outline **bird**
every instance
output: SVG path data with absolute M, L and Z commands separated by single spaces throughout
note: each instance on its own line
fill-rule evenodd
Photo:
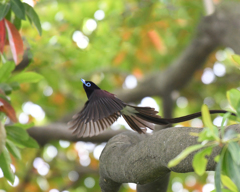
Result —
M 111 125 L 121 116 L 122 116 L 130 127 L 135 131 L 139 133 L 146 133 L 147 128 L 154 130 L 155 124 L 162 125 L 167 125 L 173 123 L 178 123 L 190 120 L 197 117 L 201 117 L 201 112 L 199 112 L 184 116 L 175 118 L 161 118 L 161 116 L 157 115 L 158 111 L 153 108 L 149 107 L 143 107 L 135 106 L 128 104 L 124 102 L 118 98 L 113 94 L 107 91 L 100 89 L 96 84 L 91 81 L 86 81 L 83 79 L 81 79 L 86 94 L 88 98 L 82 110 L 73 116 L 71 121 L 67 124 L 70 125 L 69 129 L 74 131 L 72 133 L 77 135 L 78 138 L 83 137 L 90 137 L 95 136 L 101 133 L 107 129 Z M 210 114 L 219 113 L 225 113 L 228 111 L 222 110 L 209 110 Z M 236 115 L 233 112 L 232 115 Z

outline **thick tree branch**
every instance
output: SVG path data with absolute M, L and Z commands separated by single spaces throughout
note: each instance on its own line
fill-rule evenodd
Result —
M 199 132 L 203 129 L 197 128 L 182 127 L 180 128 L 172 127 L 174 128 L 165 129 L 157 132 L 153 135 L 142 135 L 130 132 L 120 134 L 110 139 L 103 151 L 100 158 L 100 185 L 103 192 L 117 192 L 122 183 L 134 182 L 138 184 L 141 192 L 148 191 L 154 181 L 162 186 L 155 190 L 150 190 L 153 192 L 165 192 L 168 184 L 168 176 L 171 171 L 180 173 L 193 172 L 192 161 L 194 153 L 191 154 L 179 164 L 172 168 L 168 168 L 167 163 L 179 154 L 187 147 L 198 143 L 196 137 L 190 135 L 191 132 Z M 219 153 L 221 149 L 220 147 L 215 147 L 212 154 L 209 158 L 209 161 L 207 166 L 207 170 L 214 170 L 216 164 L 213 159 Z M 240 133 L 240 125 L 233 125 L 228 127 L 228 129 L 233 129 Z M 143 190 L 146 185 L 147 190 Z M 167 182 L 160 182 L 163 180 Z M 151 185 L 147 186 L 149 182 Z
M 110 129 L 104 132 L 104 133 L 97 136 L 84 138 L 77 138 L 76 135 L 72 134 L 72 131 L 68 129 L 68 128 L 67 124 L 63 123 L 55 123 L 46 126 L 38 127 L 33 127 L 29 129 L 28 130 L 29 135 L 35 139 L 41 146 L 45 145 L 47 143 L 52 140 L 59 140 L 78 141 L 84 141 L 96 143 L 106 142 L 111 138 L 116 135 L 126 130 L 120 130 L 114 131 Z

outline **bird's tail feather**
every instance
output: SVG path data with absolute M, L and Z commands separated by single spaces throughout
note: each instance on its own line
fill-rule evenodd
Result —
M 172 123 L 178 123 L 190 120 L 195 118 L 200 117 L 202 116 L 201 112 L 197 112 L 192 114 L 180 117 L 174 118 L 162 118 L 158 115 L 156 114 L 159 113 L 152 108 L 148 107 L 140 107 L 130 106 L 132 107 L 137 111 L 139 112 L 135 114 L 137 115 L 136 116 L 149 122 L 156 124 L 162 125 L 166 125 Z M 228 113 L 227 112 L 229 111 L 221 110 L 209 110 L 210 114 Z M 231 113 L 231 115 L 236 116 L 236 114 L 235 113 Z

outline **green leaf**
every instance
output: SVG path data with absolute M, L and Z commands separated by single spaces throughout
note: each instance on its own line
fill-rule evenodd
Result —
M 169 160 L 168 167 L 170 168 L 177 165 L 178 164 L 191 153 L 194 151 L 195 151 L 205 146 L 203 145 L 200 144 L 191 146 L 188 147 L 184 150 L 175 158 L 170 161 Z
M 21 154 L 19 150 L 15 145 L 14 143 L 9 140 L 7 140 L 6 145 L 7 148 L 10 153 L 15 157 L 20 160 L 21 158 Z
M 216 190 L 216 192 L 220 192 L 222 191 L 221 188 L 221 177 L 222 161 L 224 153 L 223 150 L 222 150 L 219 160 L 216 166 L 214 179 Z
M 205 156 L 210 155 L 212 151 L 213 147 L 211 146 L 209 147 L 208 147 L 200 151 L 194 155 L 193 160 L 193 166 L 194 170 L 197 174 L 201 176 L 202 175 L 205 173 L 206 168 L 208 160 L 207 160 Z
M 227 130 L 223 137 L 224 142 L 225 141 L 230 140 L 237 137 L 237 133 L 234 131 L 236 130 L 230 129 L 228 130 Z
M 9 83 L 9 84 L 13 90 L 17 90 L 20 89 L 20 86 L 18 82 L 13 82 Z
M 227 150 L 224 156 L 224 163 L 225 169 L 224 167 L 227 176 L 229 176 L 229 177 L 234 183 L 237 187 L 239 192 L 240 190 L 240 166 L 237 164 L 235 162 L 232 157 L 231 153 Z
M 25 130 L 30 128 L 34 126 L 34 123 L 32 122 L 28 124 L 15 123 L 14 126 L 17 126 L 23 128 L 21 129 L 25 129 Z
M 212 136 L 216 139 L 214 140 L 219 140 L 219 138 L 218 129 L 213 125 L 209 111 L 207 105 L 203 105 L 201 110 L 202 116 L 203 121 L 205 126 L 211 130 L 211 132 L 209 132 L 209 135 L 206 135 L 210 137 L 211 136 Z
M 228 189 L 222 188 L 221 191 L 224 192 L 232 192 L 232 191 Z M 210 192 L 217 192 L 217 190 L 215 189 Z M 218 192 L 219 192 L 219 191 L 218 190 Z
M 13 21 L 14 26 L 18 29 L 16 30 L 20 30 L 21 26 L 21 19 L 20 19 L 17 17 L 15 17 Z
M 0 82 L 5 82 L 10 76 L 12 71 L 14 70 L 15 66 L 14 62 L 8 62 L 4 64 L 0 67 Z
M 231 154 L 232 157 L 236 164 L 240 165 L 240 147 L 238 143 L 236 142 L 230 142 L 228 145 L 228 149 Z
M 1 154 L 5 147 L 6 137 L 6 131 L 3 123 L 0 121 L 0 154 Z
M 5 147 L 3 151 L 0 155 L 0 166 L 3 172 L 4 176 L 8 180 L 13 184 L 14 182 L 15 177 L 13 172 L 11 168 L 10 167 L 11 160 L 10 155 L 6 148 Z
M 10 126 L 6 126 L 7 135 L 8 135 L 15 139 L 26 140 L 28 140 L 29 136 L 26 130 L 18 126 L 12 125 L 8 125 Z
M 203 105 L 201 111 L 204 124 L 206 126 L 211 130 L 213 131 L 213 130 L 214 124 L 213 126 L 209 111 L 207 105 Z
M 221 124 L 221 135 L 223 139 L 225 127 L 224 125 L 227 120 L 231 115 L 231 114 L 232 113 L 228 112 L 224 114 L 223 117 Z
M 25 3 L 24 4 L 26 12 L 26 13 L 31 24 L 33 23 L 38 31 L 38 32 L 41 37 L 42 31 L 40 20 L 37 14 L 33 8 L 29 5 Z
M 23 147 L 34 148 L 39 148 L 39 145 L 38 144 L 34 139 L 29 136 L 27 140 L 22 140 L 19 138 L 14 138 L 9 135 L 8 134 L 7 139 L 8 139 L 15 143 L 18 147 L 25 148 Z
M 225 175 L 221 175 L 221 180 L 224 186 L 225 186 L 229 189 L 234 192 L 238 192 L 236 185 L 235 185 L 229 177 Z
M 240 55 L 235 54 L 233 55 L 232 56 L 233 60 L 238 64 L 240 65 Z
M 23 3 L 19 0 L 10 0 L 11 7 L 16 16 L 20 19 L 25 20 L 25 9 Z
M 198 142 L 207 141 L 205 140 L 210 141 L 215 140 L 215 138 L 212 133 L 210 129 L 205 128 L 204 130 L 203 128 L 203 131 L 199 133 Z
M 11 86 L 7 85 L 9 84 L 4 83 L 0 83 L 0 89 L 3 90 L 6 95 L 7 95 L 11 94 L 12 90 Z
M 236 111 L 237 113 L 237 115 L 240 119 L 240 99 L 237 105 Z
M 35 83 L 39 81 L 43 78 L 43 76 L 34 72 L 23 72 L 21 73 L 20 73 L 12 77 L 7 81 L 11 82 L 26 83 Z
M 6 3 L 2 4 L 0 2 L 0 20 L 2 20 L 7 14 L 10 8 L 10 3 Z
M 236 110 L 237 108 L 237 106 L 239 102 L 240 98 L 240 91 L 236 89 L 232 89 L 228 91 L 227 92 L 227 98 L 232 107 Z
M 37 142 L 36 143 L 36 139 L 35 141 L 32 137 L 29 137 L 28 140 L 21 141 L 21 145 L 22 145 L 29 148 L 39 148 L 39 146 Z

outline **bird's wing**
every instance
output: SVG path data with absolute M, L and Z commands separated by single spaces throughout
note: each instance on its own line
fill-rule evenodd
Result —
M 70 129 L 74 130 L 73 133 L 77 134 L 78 137 L 85 137 L 97 135 L 103 131 L 115 122 L 121 114 L 120 115 L 120 111 L 125 107 L 125 105 L 121 100 L 117 98 L 112 94 L 106 91 L 99 89 L 93 92 L 83 108 L 80 112 L 74 115 L 72 121 L 69 122 L 70 128 Z

